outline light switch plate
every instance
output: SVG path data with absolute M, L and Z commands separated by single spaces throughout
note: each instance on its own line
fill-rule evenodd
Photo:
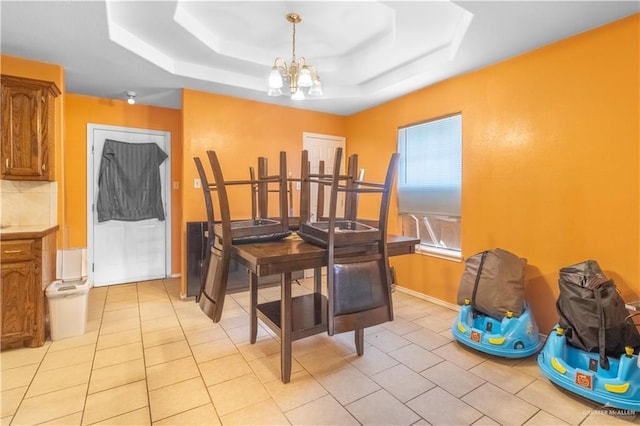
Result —
M 198 178 L 194 178 L 194 183 L 193 185 L 195 189 L 200 189 L 201 187 L 201 180 Z

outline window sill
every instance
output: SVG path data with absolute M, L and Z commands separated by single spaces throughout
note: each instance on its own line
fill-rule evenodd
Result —
M 416 246 L 416 253 L 417 253 L 455 262 L 462 262 L 463 258 L 461 252 L 457 251 L 439 248 L 420 244 Z

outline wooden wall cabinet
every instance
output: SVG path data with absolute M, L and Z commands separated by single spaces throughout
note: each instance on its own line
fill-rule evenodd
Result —
M 55 227 L 37 235 L 3 235 L 0 253 L 1 273 L 1 350 L 23 346 L 36 347 L 42 346 L 46 340 L 45 326 L 45 287 L 55 279 L 55 252 L 56 236 Z
M 55 161 L 55 99 L 61 92 L 53 82 L 6 75 L 1 75 L 2 97 L 2 161 L 0 165 L 0 178 L 10 180 L 27 180 L 50 181 L 55 179 L 54 167 Z

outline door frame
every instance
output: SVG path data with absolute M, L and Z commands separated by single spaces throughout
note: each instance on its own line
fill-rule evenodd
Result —
M 94 132 L 99 130 L 140 133 L 144 133 L 157 136 L 161 136 L 165 139 L 167 158 L 164 163 L 165 171 L 163 186 L 163 191 L 165 214 L 164 227 L 165 225 L 165 278 L 170 277 L 172 273 L 171 216 L 171 132 L 147 129 L 91 123 L 87 123 L 87 235 L 87 275 L 93 281 L 94 266 L 94 230 L 93 228 L 95 212 L 94 192 L 95 183 L 93 179 L 95 175 L 94 167 Z

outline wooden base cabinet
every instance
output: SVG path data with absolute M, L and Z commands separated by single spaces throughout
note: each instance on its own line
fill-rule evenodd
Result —
M 3 235 L 0 253 L 1 271 L 1 287 L 0 291 L 1 307 L 1 344 L 2 350 L 21 346 L 36 347 L 42 346 L 46 340 L 45 325 L 45 302 L 44 293 L 47 285 L 55 279 L 55 232 L 49 232 L 40 236 L 29 238 L 7 239 L 13 236 Z
M 25 283 L 34 283 L 36 276 L 35 264 L 31 260 L 15 263 L 2 263 L 1 271 L 2 277 L 2 347 L 23 346 L 38 346 L 39 340 L 39 325 L 37 319 L 37 292 L 34 285 L 25 285 Z

